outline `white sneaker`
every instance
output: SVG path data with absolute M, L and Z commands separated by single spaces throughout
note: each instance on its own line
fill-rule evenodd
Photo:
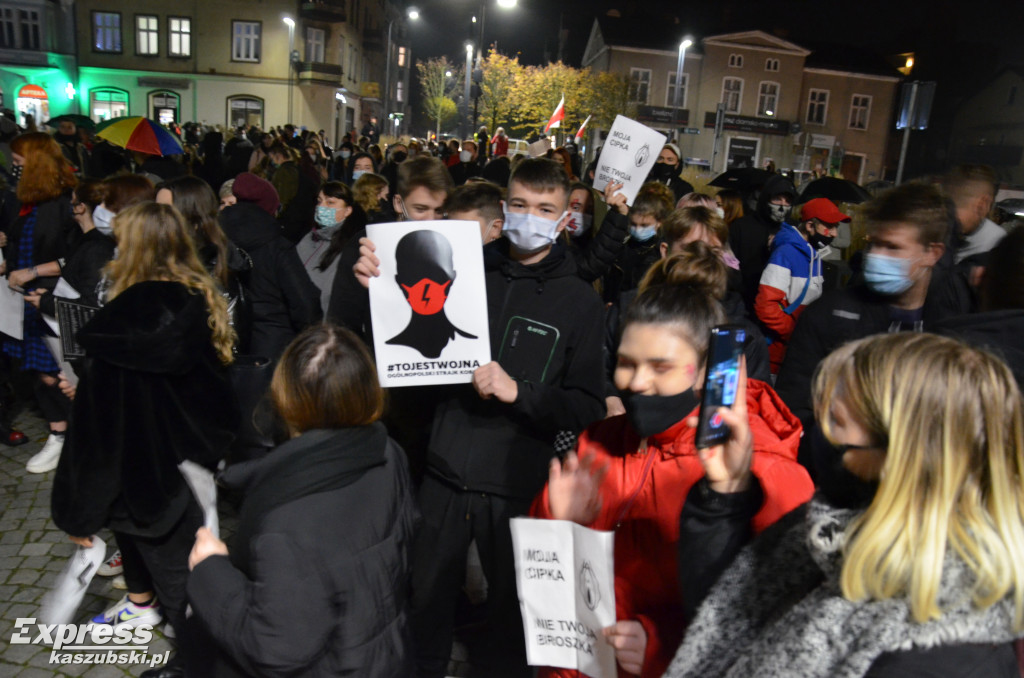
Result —
M 110 558 L 99 567 L 96 572 L 97 576 L 109 577 L 121 574 L 123 571 L 123 563 L 120 550 L 118 549 L 112 554 Z
M 120 601 L 92 619 L 92 623 L 111 625 L 117 628 L 129 627 L 134 628 L 144 624 L 154 627 L 163 620 L 159 604 L 155 599 L 149 606 L 139 606 L 131 602 L 126 594 Z
M 110 583 L 112 588 L 122 590 L 127 590 L 127 586 L 126 581 L 123 574 L 119 575 L 112 576 Z
M 44 473 L 52 470 L 56 468 L 58 464 L 64 442 L 64 438 L 63 434 L 59 436 L 51 433 L 41 450 L 29 460 L 26 466 L 26 470 L 31 473 Z

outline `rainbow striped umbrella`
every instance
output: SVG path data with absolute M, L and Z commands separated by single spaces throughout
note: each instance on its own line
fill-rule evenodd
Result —
M 96 136 L 126 149 L 161 156 L 184 153 L 181 141 L 171 132 L 154 120 L 138 116 L 111 119 L 97 125 Z

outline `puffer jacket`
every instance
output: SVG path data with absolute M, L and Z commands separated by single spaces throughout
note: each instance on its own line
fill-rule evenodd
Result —
M 684 634 L 683 604 L 677 574 L 677 544 L 679 537 L 679 516 L 690 488 L 705 475 L 695 447 L 695 430 L 686 425 L 684 417 L 670 429 L 641 441 L 624 414 L 592 424 L 579 438 L 577 455 L 596 455 L 598 465 L 606 460 L 610 465 L 601 487 L 602 505 L 597 519 L 587 527 L 599 530 L 614 530 L 615 595 L 617 620 L 638 620 L 648 635 L 642 677 L 662 676 Z M 791 510 L 809 500 L 814 490 L 807 472 L 795 462 L 802 427 L 771 388 L 761 381 L 748 381 L 747 402 L 754 447 L 752 471 L 763 489 L 764 501 L 750 523 L 754 533 L 759 533 Z M 531 508 L 533 517 L 551 518 L 546 486 Z M 546 678 L 580 676 L 579 672 L 563 669 L 542 669 L 539 675 Z M 620 668 L 619 676 L 631 676 Z

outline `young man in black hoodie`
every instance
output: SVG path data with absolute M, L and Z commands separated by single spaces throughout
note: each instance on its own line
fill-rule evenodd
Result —
M 466 555 L 470 542 L 476 540 L 489 588 L 484 656 L 472 660 L 488 676 L 528 676 L 523 645 L 523 629 L 517 599 L 509 518 L 526 514 L 532 499 L 544 487 L 556 433 L 566 430 L 578 432 L 604 415 L 602 372 L 602 305 L 594 290 L 577 276 L 573 258 L 556 237 L 566 227 L 569 181 L 564 169 L 549 159 L 524 160 L 511 176 L 504 208 L 504 236 L 484 247 L 489 323 L 493 361 L 477 369 L 472 384 L 440 389 L 429 445 L 427 474 L 419 494 L 423 521 L 414 546 L 412 614 L 419 676 L 443 677 L 450 656 L 456 600 L 465 578 Z M 355 269 L 362 283 L 378 273 L 375 260 L 364 255 Z
M 796 192 L 792 182 L 780 175 L 772 175 L 765 183 L 758 196 L 756 210 L 732 222 L 729 226 L 729 244 L 740 263 L 740 273 L 742 277 L 742 287 L 741 294 L 750 317 L 756 317 L 754 307 L 761 276 L 769 259 L 769 238 L 774 235 L 789 216 Z

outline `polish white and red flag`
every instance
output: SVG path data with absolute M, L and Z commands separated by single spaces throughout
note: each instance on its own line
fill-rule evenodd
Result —
M 560 127 L 565 115 L 564 110 L 564 94 L 544 129 L 544 133 L 548 133 L 549 131 Z
M 591 117 L 589 114 L 588 116 L 582 124 L 581 124 L 574 137 L 574 142 L 578 145 L 580 144 L 585 132 L 588 123 Z

